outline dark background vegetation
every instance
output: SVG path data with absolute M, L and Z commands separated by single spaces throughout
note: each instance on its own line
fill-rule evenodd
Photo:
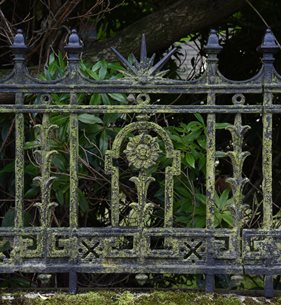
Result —
M 131 51 L 138 55 L 139 41 L 142 33 L 146 34 L 149 54 L 155 53 L 159 59 L 175 42 L 196 41 L 198 56 L 190 60 L 195 71 L 197 57 L 205 58 L 204 47 L 211 27 L 218 30 L 223 50 L 219 56 L 219 68 L 226 77 L 237 80 L 246 79 L 256 74 L 261 66 L 260 55 L 257 51 L 266 28 L 270 26 L 278 41 L 281 41 L 281 4 L 279 0 L 226 1 L 212 0 L 153 0 L 139 1 L 129 0 L 118 1 L 100 0 L 56 1 L 39 0 L 33 1 L 1 0 L 0 5 L 0 75 L 5 74 L 12 66 L 12 57 L 9 48 L 17 28 L 22 28 L 26 34 L 26 41 L 30 48 L 28 63 L 30 70 L 45 79 L 54 79 L 63 75 L 66 65 L 63 47 L 71 29 L 76 28 L 84 43 L 84 54 L 81 70 L 88 76 L 95 79 L 109 79 L 123 76 L 119 71 L 122 67 L 116 62 L 109 47 L 115 46 L 127 57 Z M 80 120 L 79 206 L 81 226 L 109 226 L 109 199 L 110 179 L 104 172 L 104 154 L 120 128 L 134 120 L 134 116 L 105 115 L 97 117 L 81 115 Z M 204 116 L 192 116 L 159 116 L 154 119 L 169 131 L 176 147 L 182 151 L 182 174 L 175 182 L 175 225 L 187 227 L 205 227 L 205 142 L 206 129 Z M 245 203 L 251 212 L 247 223 L 248 227 L 259 227 L 261 223 L 261 184 L 262 180 L 261 163 L 261 117 L 254 115 L 242 117 L 252 128 L 245 138 L 245 150 L 251 151 L 251 157 L 245 162 L 244 173 L 251 180 L 245 190 Z M 2 226 L 13 226 L 14 178 L 14 119 L 12 115 L 1 115 L 0 120 L 0 211 Z M 68 135 L 68 117 L 58 114 L 51 117 L 51 122 L 61 126 L 52 143 L 53 148 L 59 151 L 52 165 L 52 171 L 57 176 L 52 195 L 59 204 L 53 217 L 53 226 L 67 226 L 69 194 L 68 167 L 69 150 Z M 41 120 L 40 116 L 26 115 L 25 219 L 26 225 L 38 225 L 35 204 L 40 196 L 39 188 L 31 180 L 41 172 L 34 161 L 33 152 L 38 144 L 32 127 Z M 231 227 L 232 223 L 228 208 L 231 203 L 231 190 L 225 179 L 231 175 L 231 166 L 228 159 L 218 158 L 216 189 L 217 204 L 223 208 L 216 211 L 216 226 L 221 227 Z M 280 194 L 280 152 L 281 142 L 279 117 L 275 115 L 273 137 L 273 193 L 275 227 L 279 226 Z M 85 287 L 94 286 L 138 285 L 130 275 L 80 275 L 80 285 Z M 147 285 L 158 287 L 199 286 L 202 279 L 178 275 L 152 276 Z M 160 206 L 151 220 L 150 225 L 162 225 L 161 201 L 164 182 L 161 167 L 154 170 L 158 178 L 151 191 L 151 200 Z M 233 123 L 233 115 L 217 116 L 217 151 L 231 150 L 231 138 L 224 128 L 229 123 Z M 121 182 L 124 225 L 131 212 L 127 205 L 134 199 L 135 194 L 128 180 L 130 173 L 124 168 Z M 126 97 L 120 94 L 88 96 L 81 94 L 78 102 L 82 104 L 104 104 L 127 103 Z M 20 274 L 15 277 L 3 278 L 2 285 L 13 287 L 20 285 L 33 287 L 40 283 L 36 275 L 30 276 Z M 168 96 L 152 96 L 153 101 L 160 99 L 161 103 L 188 103 L 199 104 L 206 101 L 204 96 Z M 175 61 L 170 61 L 169 77 L 178 78 L 178 67 Z M 68 95 L 52 95 L 53 103 L 68 104 Z M 14 96 L 1 94 L 0 99 L 2 103 L 14 103 Z M 248 103 L 261 103 L 261 96 L 246 96 Z M 217 103 L 231 103 L 231 96 L 219 96 Z M 231 279 L 223 277 L 219 281 L 223 287 L 230 285 Z M 26 96 L 26 103 L 38 103 L 38 97 Z M 281 57 L 277 54 L 275 66 L 279 72 Z M 253 278 L 251 284 L 243 285 L 257 287 L 258 283 Z M 199 77 L 195 72 L 189 77 Z M 175 57 L 180 57 L 180 48 Z

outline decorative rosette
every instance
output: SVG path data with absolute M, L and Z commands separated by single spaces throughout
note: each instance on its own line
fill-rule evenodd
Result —
M 157 137 L 153 137 L 149 135 L 142 133 L 142 134 L 129 138 L 129 141 L 127 145 L 126 150 L 124 150 L 130 166 L 132 165 L 137 169 L 147 169 L 155 164 L 159 156 L 160 150 Z

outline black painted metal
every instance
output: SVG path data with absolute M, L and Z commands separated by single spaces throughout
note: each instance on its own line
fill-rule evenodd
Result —
M 144 36 L 142 41 L 140 60 L 131 65 L 115 48 L 115 53 L 126 67 L 128 74 L 124 79 L 97 81 L 88 79 L 79 72 L 79 60 L 83 45 L 74 29 L 70 35 L 68 43 L 65 48 L 68 53 L 68 70 L 63 78 L 55 81 L 42 81 L 30 75 L 25 65 L 25 55 L 28 50 L 22 33 L 19 29 L 11 47 L 15 56 L 15 64 L 13 72 L 0 82 L 0 92 L 16 93 L 16 103 L 12 105 L 0 105 L 0 113 L 14 113 L 16 118 L 16 211 L 15 228 L 0 228 L 1 241 L 9 241 L 12 249 L 8 254 L 3 252 L 0 261 L 0 273 L 11 273 L 16 271 L 45 273 L 62 272 L 69 273 L 69 293 L 77 293 L 77 272 L 116 273 L 165 273 L 206 274 L 206 291 L 213 292 L 215 287 L 215 274 L 246 274 L 265 275 L 265 295 L 270 298 L 273 294 L 273 275 L 281 274 L 280 248 L 278 244 L 281 238 L 281 229 L 272 228 L 272 116 L 281 113 L 281 105 L 272 105 L 273 95 L 281 93 L 281 77 L 273 67 L 274 54 L 278 49 L 274 36 L 268 29 L 259 50 L 263 53 L 263 65 L 261 70 L 254 78 L 244 81 L 233 81 L 225 78 L 217 69 L 218 60 L 217 56 L 221 49 L 216 32 L 212 29 L 206 48 L 208 56 L 206 73 L 200 78 L 192 81 L 182 81 L 163 78 L 164 74 L 159 71 L 175 50 L 173 50 L 158 63 L 153 64 L 153 58 L 147 58 Z M 207 227 L 195 229 L 185 228 L 173 228 L 167 211 L 167 223 L 161 228 L 146 227 L 140 222 L 137 227 L 121 227 L 118 222 L 118 207 L 116 179 L 116 167 L 112 160 L 119 154 L 118 149 L 106 152 L 106 166 L 108 174 L 112 176 L 112 210 L 112 226 L 104 228 L 79 228 L 77 218 L 77 207 L 78 203 L 77 190 L 78 180 L 77 173 L 78 129 L 77 113 L 137 113 L 139 121 L 128 127 L 158 131 L 165 138 L 165 132 L 141 114 L 170 113 L 198 113 L 207 113 L 208 134 L 207 139 L 207 203 Z M 49 113 L 68 113 L 70 117 L 72 132 L 70 138 L 70 225 L 66 228 L 50 228 L 49 213 L 54 207 L 50 201 L 50 192 L 49 183 L 53 178 L 47 165 L 49 156 L 48 137 Z M 242 166 L 247 153 L 242 151 L 243 133 L 248 127 L 242 125 L 241 114 L 257 114 L 263 115 L 263 170 L 264 174 L 263 193 L 263 229 L 244 229 L 241 222 L 243 199 L 243 185 L 248 182 L 242 174 Z M 219 113 L 231 113 L 235 115 L 234 125 L 230 129 L 235 146 L 232 152 L 228 152 L 234 167 L 234 176 L 229 180 L 232 184 L 236 210 L 233 215 L 236 225 L 233 229 L 215 228 L 213 210 L 214 212 L 215 115 Z M 24 141 L 24 113 L 44 113 L 41 127 L 41 154 L 42 158 L 40 183 L 42 198 L 38 206 L 41 222 L 40 227 L 24 227 L 22 220 L 23 203 L 24 155 L 23 147 Z M 142 94 L 146 100 L 133 105 L 92 105 L 77 105 L 76 94 L 81 93 L 127 93 Z M 149 93 L 182 94 L 206 94 L 208 103 L 204 105 L 150 105 Z M 24 94 L 70 93 L 70 105 L 50 105 L 49 98 L 38 105 L 24 105 Z M 169 158 L 173 159 L 173 164 L 168 171 L 167 178 L 166 201 L 173 196 L 173 189 L 169 185 L 180 170 L 180 154 L 171 147 L 170 139 L 166 136 Z M 245 102 L 244 94 L 254 94 L 263 95 L 263 104 L 249 105 Z M 233 95 L 233 105 L 216 105 L 216 95 L 223 94 Z M 152 249 L 150 242 L 153 237 L 160 237 L 165 240 L 163 249 Z M 138 179 L 148 179 L 147 173 L 141 168 Z M 135 183 L 143 198 L 147 189 Z M 147 203 L 144 199 L 140 214 Z M 133 244 L 125 244 L 128 239 L 133 240 Z M 148 135 L 147 142 L 153 141 Z M 124 244 L 118 249 L 121 240 Z M 158 147 L 154 146 L 156 155 Z M 127 157 L 130 152 L 127 146 Z

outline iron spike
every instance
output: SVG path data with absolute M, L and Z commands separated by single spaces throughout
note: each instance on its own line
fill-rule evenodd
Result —
M 123 58 L 123 54 L 122 56 L 114 47 L 111 47 L 112 50 L 115 54 L 122 64 L 134 73 L 137 74 L 137 70 L 129 63 L 127 59 L 126 60 L 124 56 Z
M 170 52 L 163 57 L 157 64 L 152 67 L 151 71 L 151 75 L 153 75 L 163 67 L 163 66 L 170 58 L 175 52 L 177 49 L 178 48 L 173 48 Z
M 145 34 L 142 34 L 141 44 L 140 55 L 140 62 L 142 62 L 146 61 L 147 57 L 147 48 L 146 43 Z

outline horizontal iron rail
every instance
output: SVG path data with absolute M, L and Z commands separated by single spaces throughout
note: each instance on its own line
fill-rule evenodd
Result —
M 183 94 L 206 94 L 210 92 L 221 94 L 252 93 L 261 94 L 264 90 L 264 86 L 262 83 L 252 84 L 241 82 L 234 84 L 223 83 L 219 84 L 208 84 L 204 83 L 192 84 L 185 82 L 180 82 L 180 83 L 171 81 L 166 83 L 148 83 L 144 84 L 140 83 L 128 83 L 107 81 L 103 83 L 91 83 L 87 84 L 83 83 L 59 84 L 46 83 L 42 84 L 35 84 L 31 83 L 23 84 L 18 83 L 10 84 L 0 84 L 0 92 L 23 93 L 84 93 L 88 94 L 103 93 L 139 93 L 178 94 L 182 93 Z M 281 83 L 279 83 L 271 86 L 277 91 L 281 92 Z
M 221 48 L 216 32 L 211 31 L 206 48 L 208 54 L 206 72 L 200 78 L 190 81 L 163 79 L 161 73 L 157 74 L 162 66 L 172 54 L 172 51 L 155 65 L 147 58 L 144 38 L 141 45 L 141 65 L 132 66 L 124 57 L 115 50 L 117 56 L 126 67 L 129 78 L 99 81 L 88 79 L 80 71 L 79 62 L 82 46 L 76 31 L 72 31 L 66 49 L 68 53 L 68 66 L 64 78 L 50 81 L 42 81 L 31 76 L 25 64 L 27 48 L 21 31 L 17 32 L 12 48 L 15 56 L 15 66 L 11 74 L 0 82 L 0 92 L 15 93 L 15 104 L 0 105 L 0 114 L 15 113 L 16 146 L 16 183 L 15 226 L 11 228 L 0 228 L 1 242 L 10 243 L 11 250 L 2 252 L 0 259 L 0 273 L 20 271 L 27 272 L 69 272 L 69 292 L 76 292 L 77 272 L 128 273 L 170 273 L 206 274 L 206 291 L 213 291 L 215 287 L 215 274 L 244 274 L 248 273 L 264 275 L 265 296 L 273 296 L 273 274 L 281 274 L 280 245 L 281 230 L 272 229 L 272 128 L 273 114 L 281 114 L 281 104 L 273 104 L 273 94 L 281 94 L 281 76 L 273 69 L 274 54 L 278 47 L 271 31 L 267 30 L 261 49 L 263 53 L 261 70 L 253 78 L 243 81 L 228 80 L 218 70 L 218 54 Z M 179 150 L 174 150 L 172 140 L 161 126 L 149 120 L 150 115 L 137 115 L 137 121 L 127 125 L 120 130 L 105 157 L 105 173 L 111 175 L 111 228 L 79 227 L 78 216 L 78 167 L 79 147 L 78 122 L 80 113 L 110 113 L 161 114 L 201 113 L 207 114 L 206 193 L 206 229 L 173 228 L 173 178 L 180 174 L 181 156 Z M 263 134 L 262 166 L 263 176 L 263 215 L 262 230 L 244 228 L 243 189 L 248 180 L 242 171 L 244 162 L 249 153 L 243 150 L 244 136 L 250 126 L 243 124 L 242 114 L 262 114 Z M 69 114 L 70 190 L 69 227 L 51 227 L 51 214 L 55 205 L 51 200 L 51 187 L 55 177 L 51 175 L 51 161 L 55 151 L 50 147 L 51 131 L 58 126 L 50 123 L 50 113 Z M 216 114 L 234 114 L 234 124 L 228 126 L 232 140 L 232 150 L 225 153 L 231 160 L 233 176 L 228 179 L 232 189 L 233 211 L 233 229 L 215 228 L 215 204 Z M 23 227 L 24 196 L 24 113 L 43 113 L 41 124 L 37 124 L 39 144 L 36 161 L 40 168 L 40 175 L 35 178 L 40 182 L 41 200 L 38 204 L 40 227 Z M 166 167 L 165 174 L 164 207 L 164 227 L 148 228 L 143 217 L 153 203 L 148 202 L 147 193 L 150 182 L 155 179 L 148 170 L 158 160 L 161 149 L 157 142 L 160 138 L 164 141 L 166 156 L 172 160 L 171 166 Z M 138 200 L 137 207 L 137 227 L 120 227 L 119 214 L 120 207 L 119 170 L 116 160 L 125 153 L 129 165 L 139 170 L 139 176 L 131 177 L 130 181 L 135 182 Z M 102 93 L 141 93 L 136 98 L 128 96 L 129 105 L 78 105 L 79 93 L 91 95 Z M 150 104 L 150 96 L 156 93 L 167 94 L 182 94 L 186 103 L 190 102 L 187 94 L 205 94 L 207 101 L 196 105 L 172 105 Z M 69 94 L 69 105 L 52 105 L 51 93 Z M 24 104 L 24 95 L 42 94 L 41 104 Z M 232 96 L 232 105 L 219 105 L 215 102 L 220 94 Z M 258 95 L 257 104 L 245 104 L 248 94 Z M 126 149 L 123 149 L 125 139 L 129 138 Z M 260 105 L 261 94 L 264 100 Z
M 243 275 L 243 267 L 240 265 L 234 265 L 227 268 L 223 265 L 217 266 L 204 264 L 195 266 L 191 266 L 186 264 L 182 264 L 172 263 L 165 265 L 161 259 L 157 265 L 153 260 L 145 266 L 140 263 L 132 263 L 130 259 L 127 258 L 128 262 L 117 264 L 116 261 L 114 265 L 97 263 L 98 264 L 80 264 L 54 263 L 47 265 L 43 263 L 31 261 L 24 264 L 14 265 L 11 266 L 7 265 L 0 266 L 0 273 L 10 273 L 18 271 L 28 273 L 61 273 L 73 271 L 81 273 L 116 273 L 117 268 L 119 273 L 130 273 L 134 274 L 139 273 L 169 273 L 192 274 L 239 274 Z M 281 268 L 276 269 L 276 274 L 280 273 Z M 253 269 L 250 273 L 254 273 Z
M 233 105 L 162 105 L 149 105 L 145 106 L 135 105 L 0 105 L 0 113 L 55 113 L 59 112 L 62 113 L 166 113 L 235 113 L 281 113 L 281 105 L 239 105 L 241 106 Z

